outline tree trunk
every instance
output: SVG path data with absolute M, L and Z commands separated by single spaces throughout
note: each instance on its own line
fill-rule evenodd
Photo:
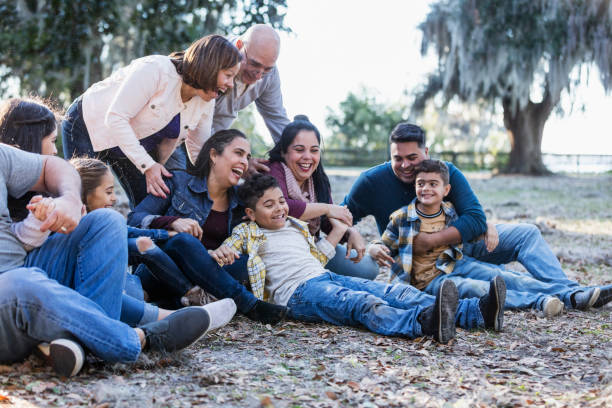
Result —
M 514 173 L 536 175 L 547 175 L 551 174 L 542 161 L 541 145 L 544 126 L 551 113 L 554 106 L 550 93 L 546 92 L 542 102 L 536 103 L 529 101 L 526 107 L 514 109 L 507 98 L 502 101 L 504 112 L 504 125 L 510 134 L 511 150 L 508 164 L 506 168 L 501 171 L 504 173 Z

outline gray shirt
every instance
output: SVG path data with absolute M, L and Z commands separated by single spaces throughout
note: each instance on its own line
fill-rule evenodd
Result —
M 212 134 L 220 130 L 229 129 L 236 117 L 238 112 L 246 107 L 254 101 L 257 109 L 263 118 L 266 125 L 275 143 L 279 140 L 283 130 L 290 121 L 287 117 L 282 98 L 278 69 L 274 67 L 271 72 L 265 75 L 255 83 L 251 85 L 246 85 L 237 80 L 235 86 L 216 99 L 215 107 L 212 126 Z
M 277 230 L 261 229 L 267 240 L 260 250 L 259 254 L 266 268 L 266 275 L 265 290 L 269 295 L 271 302 L 280 305 L 286 305 L 296 289 L 301 283 L 325 273 L 325 268 L 310 252 L 310 246 L 303 234 L 293 225 L 288 220 L 284 227 Z
M 42 156 L 22 151 L 4 144 L 0 144 L 0 273 L 22 266 L 26 255 L 26 250 L 22 244 L 11 231 L 11 220 L 7 204 L 7 197 L 8 193 L 17 199 L 30 190 L 40 177 L 43 167 L 44 160 Z

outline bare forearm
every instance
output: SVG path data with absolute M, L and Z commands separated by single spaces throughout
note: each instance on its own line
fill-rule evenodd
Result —
M 326 237 L 326 238 L 329 243 L 335 247 L 340 241 L 344 235 L 347 229 L 345 226 L 337 227 L 339 226 L 334 226 L 334 227 Z
M 461 235 L 458 229 L 454 227 L 450 227 L 436 233 L 428 234 L 430 235 L 432 247 L 446 246 L 451 245 L 455 245 L 461 243 L 462 239 Z
M 308 203 L 304 211 L 300 217 L 301 220 L 305 221 L 319 217 L 323 215 L 327 215 L 329 210 L 330 204 L 320 203 Z
M 64 197 L 75 200 L 75 204 L 81 205 L 81 182 L 80 177 L 74 167 L 64 160 L 56 157 L 46 157 L 42 173 L 38 182 L 34 186 L 32 190 L 46 192 L 57 197 Z

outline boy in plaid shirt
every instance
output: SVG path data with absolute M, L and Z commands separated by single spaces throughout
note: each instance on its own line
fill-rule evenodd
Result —
M 327 236 L 316 242 L 308 230 L 307 224 L 299 220 L 288 216 L 288 207 L 275 179 L 271 176 L 255 175 L 238 188 L 238 194 L 246 207 L 246 213 L 250 221 L 235 227 L 230 237 L 216 250 L 211 252 L 211 256 L 219 263 L 232 263 L 242 253 L 249 253 L 248 265 L 251 287 L 255 295 L 275 304 L 286 305 L 289 309 L 288 315 L 295 319 L 309 322 L 324 321 L 338 325 L 364 326 L 374 332 L 385 335 L 397 335 L 412 338 L 431 334 L 438 342 L 447 343 L 455 334 L 455 323 L 465 328 L 483 327 L 486 322 L 480 311 L 478 299 L 465 299 L 458 301 L 455 285 L 450 281 L 440 284 L 434 297 L 405 284 L 389 284 L 334 274 L 324 268 L 324 264 L 334 255 L 336 245 L 349 226 L 330 218 L 333 228 Z M 485 306 L 488 315 L 499 315 L 499 303 L 493 297 Z M 503 290 L 498 294 L 503 297 Z

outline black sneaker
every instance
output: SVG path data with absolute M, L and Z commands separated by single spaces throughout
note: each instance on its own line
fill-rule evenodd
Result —
M 66 377 L 72 377 L 79 373 L 83 366 L 85 359 L 85 353 L 82 347 L 77 342 L 66 338 L 53 340 L 51 343 L 42 343 L 37 346 L 36 353 L 50 364 L 58 375 Z
M 440 286 L 434 305 L 427 307 L 419 314 L 418 319 L 422 327 L 423 334 L 432 335 L 437 342 L 445 344 L 455 337 L 456 332 L 455 327 L 455 316 L 458 303 L 458 291 L 454 283 L 449 280 L 444 280 Z
M 171 352 L 183 349 L 194 343 L 202 337 L 208 329 L 210 324 L 210 317 L 206 309 L 194 306 L 181 309 L 174 312 L 164 319 L 144 325 L 139 328 L 143 330 L 145 337 L 145 350 L 150 350 L 166 352 Z
M 266 302 L 258 300 L 253 308 L 245 314 L 249 319 L 260 322 L 264 324 L 269 324 L 274 325 L 284 320 L 287 315 L 289 310 L 287 307 Z
M 601 286 L 599 287 L 600 291 L 599 297 L 598 298 L 591 307 L 598 308 L 599 308 L 612 301 L 612 285 L 607 285 L 605 286 Z
M 586 310 L 592 306 L 596 303 L 600 295 L 600 290 L 597 286 L 592 288 L 588 288 L 575 292 L 571 296 L 571 302 L 574 308 L 581 310 Z
M 489 293 L 480 298 L 479 307 L 485 322 L 485 327 L 499 332 L 503 330 L 503 316 L 506 294 L 506 287 L 505 282 L 501 276 L 496 276 L 490 283 Z

